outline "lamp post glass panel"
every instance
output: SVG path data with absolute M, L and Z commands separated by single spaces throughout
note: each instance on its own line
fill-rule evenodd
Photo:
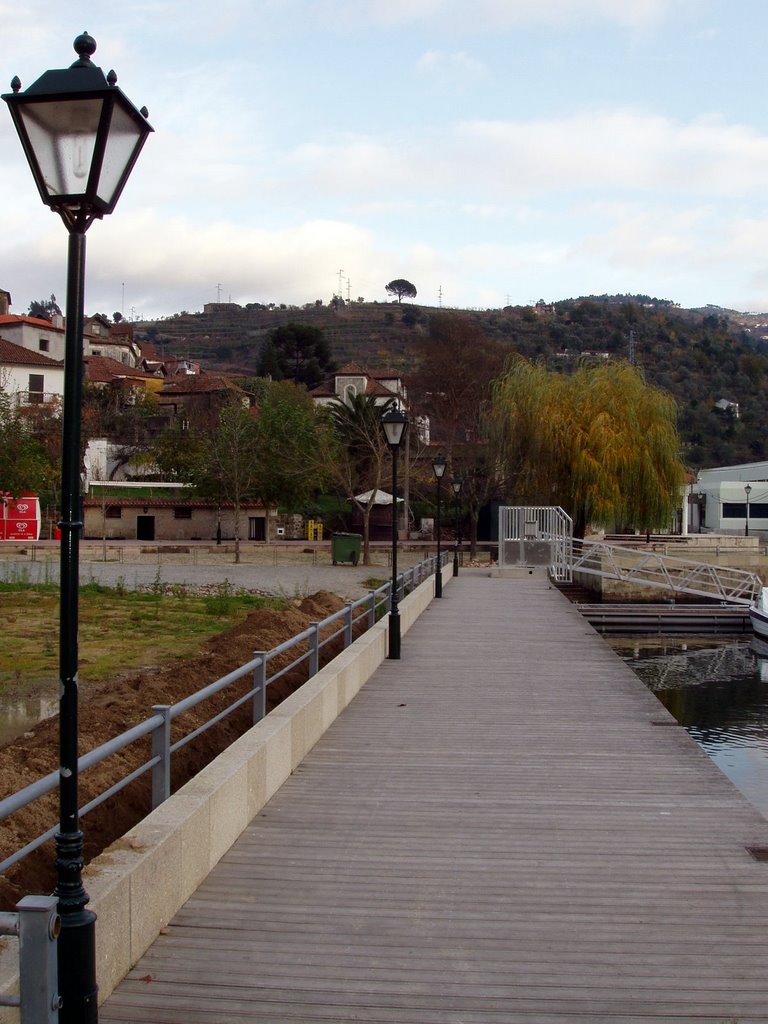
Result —
M 454 549 L 453 575 L 458 577 L 459 571 L 459 550 L 461 542 L 460 529 L 459 502 L 459 497 L 462 486 L 462 480 L 457 478 L 452 480 L 452 487 L 455 498 L 455 529 L 456 541 Z
M 749 536 L 749 531 L 750 509 L 749 503 L 750 499 L 750 494 L 752 489 L 750 484 L 746 484 L 744 488 L 746 496 L 746 507 L 745 530 L 745 536 Z
M 69 68 L 47 71 L 23 92 L 17 76 L 11 83 L 12 92 L 4 96 L 43 203 L 60 215 L 69 234 L 66 304 L 61 510 L 59 667 L 60 671 L 60 781 L 59 788 L 60 826 L 56 838 L 57 893 L 62 928 L 58 946 L 59 991 L 62 1001 L 59 1019 L 64 1024 L 96 1022 L 95 915 L 86 909 L 88 898 L 82 883 L 83 836 L 79 828 L 77 706 L 79 541 L 81 529 L 80 464 L 85 248 L 85 234 L 92 221 L 112 212 L 151 129 L 146 109 L 137 110 L 117 86 L 113 70 L 107 75 L 90 61 L 97 43 L 85 32 L 73 44 L 78 58 Z
M 441 482 L 446 470 L 447 463 L 445 458 L 442 454 L 438 454 L 432 461 L 432 467 L 437 483 L 437 503 L 436 526 L 437 550 L 437 568 L 435 580 L 435 598 L 442 598 L 442 577 L 441 554 Z
M 404 412 L 396 408 L 390 408 L 380 418 L 392 456 L 392 576 L 390 602 L 388 658 L 399 659 L 401 648 L 401 634 L 398 601 L 397 548 L 398 543 L 397 520 L 397 475 L 398 453 L 408 427 L 408 420 Z

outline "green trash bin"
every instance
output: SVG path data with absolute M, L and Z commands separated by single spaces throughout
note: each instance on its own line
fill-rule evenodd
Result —
M 339 562 L 351 562 L 353 566 L 357 565 L 360 559 L 362 538 L 360 534 L 339 532 L 332 535 L 332 559 L 334 566 Z

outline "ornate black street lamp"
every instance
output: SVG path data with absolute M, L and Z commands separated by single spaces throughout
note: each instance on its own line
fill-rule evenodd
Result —
M 745 537 L 749 537 L 749 529 L 750 509 L 749 502 L 750 500 L 751 486 L 748 482 L 744 488 L 746 496 L 746 508 L 745 531 Z
M 151 129 L 145 109 L 138 111 L 116 85 L 115 72 L 105 75 L 90 59 L 97 46 L 93 38 L 84 32 L 73 43 L 78 58 L 68 69 L 48 70 L 23 93 L 17 76 L 11 82 L 12 93 L 4 95 L 42 201 L 62 217 L 69 234 L 66 311 L 62 463 L 62 503 L 60 563 L 60 625 L 59 648 L 60 686 L 60 782 L 59 786 L 60 828 L 56 835 L 57 894 L 62 927 L 58 945 L 60 1020 L 63 1024 L 90 1024 L 97 1021 L 95 954 L 95 914 L 87 909 L 88 897 L 82 882 L 83 836 L 79 828 L 78 791 L 78 604 L 79 540 L 82 527 L 80 493 L 85 243 L 85 233 L 93 220 L 112 212 Z
M 388 658 L 393 659 L 400 659 L 401 643 L 400 617 L 398 603 L 397 559 L 398 533 L 397 524 L 397 474 L 398 452 L 408 427 L 408 419 L 404 412 L 396 408 L 390 408 L 380 417 L 392 457 L 392 576 L 389 621 L 389 643 Z
M 455 525 L 456 543 L 454 549 L 453 572 L 454 577 L 458 576 L 459 572 L 459 550 L 461 543 L 460 527 L 459 504 L 459 497 L 462 487 L 462 480 L 458 478 L 454 478 L 451 484 L 455 498 Z
M 437 481 L 436 485 L 437 499 L 436 532 L 437 540 L 437 570 L 435 580 L 435 598 L 442 598 L 442 577 L 441 554 L 441 483 L 447 467 L 447 462 L 445 458 L 442 454 L 438 454 L 432 461 L 433 472 Z

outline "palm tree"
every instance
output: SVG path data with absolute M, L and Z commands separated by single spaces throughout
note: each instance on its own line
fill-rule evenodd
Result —
M 381 416 L 396 402 L 393 397 L 380 405 L 377 396 L 366 394 L 356 394 L 348 397 L 346 402 L 337 399 L 330 408 L 331 422 L 338 436 L 345 457 L 339 460 L 337 477 L 347 496 L 361 511 L 363 522 L 363 564 L 370 565 L 370 517 L 374 502 L 359 502 L 356 497 L 361 491 L 372 490 L 375 494 L 381 487 L 384 469 L 389 452 L 381 424 Z

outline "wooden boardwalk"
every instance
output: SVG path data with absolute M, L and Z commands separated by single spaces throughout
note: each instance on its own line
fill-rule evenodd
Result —
M 385 663 L 100 1010 L 101 1023 L 360 1022 L 411 1024 L 638 1024 L 642 1022 L 768 1022 L 768 863 L 752 857 L 747 848 L 768 848 L 768 825 L 562 596 L 540 581 L 500 579 L 464 572 L 403 639 L 402 661 Z

